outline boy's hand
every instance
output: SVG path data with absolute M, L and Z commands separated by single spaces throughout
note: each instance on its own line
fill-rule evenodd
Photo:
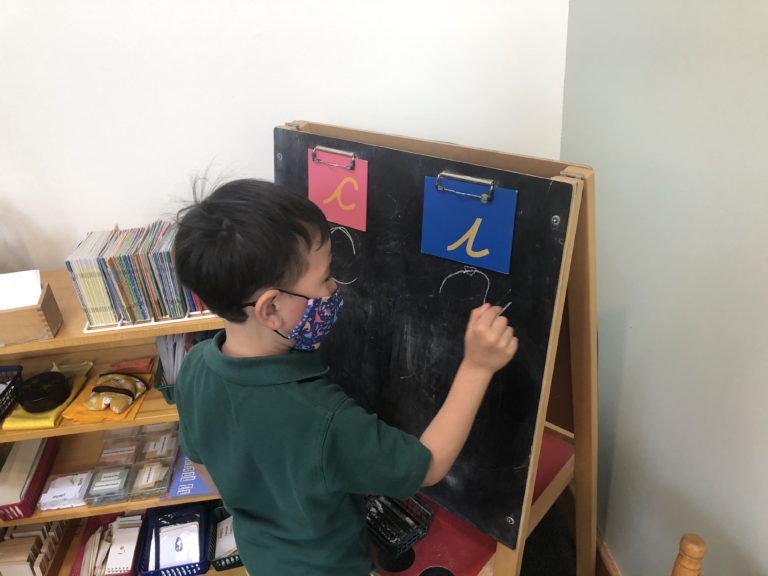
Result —
M 499 315 L 502 309 L 486 303 L 472 310 L 465 333 L 464 361 L 468 366 L 488 372 L 490 376 L 503 367 L 514 357 L 518 347 L 518 340 L 514 335 L 513 327 L 508 326 L 507 318 Z

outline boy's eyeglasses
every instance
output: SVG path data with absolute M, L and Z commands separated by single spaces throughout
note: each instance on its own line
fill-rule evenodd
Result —
M 302 298 L 309 300 L 312 298 L 299 294 L 295 293 L 279 288 L 274 288 L 283 293 Z M 258 302 L 255 300 L 253 301 L 246 302 L 240 305 L 241 308 L 249 307 L 254 306 Z

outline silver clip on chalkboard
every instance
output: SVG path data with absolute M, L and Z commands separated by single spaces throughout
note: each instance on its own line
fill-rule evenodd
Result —
M 435 186 L 438 191 L 447 192 L 478 199 L 483 203 L 487 203 L 493 200 L 494 184 L 493 180 L 472 177 L 446 172 L 441 172 L 437 177 L 435 181 Z M 442 184 L 443 179 L 458 181 L 488 187 L 488 191 L 481 194 L 473 194 L 449 188 Z
M 317 145 L 312 150 L 312 160 L 314 163 L 341 168 L 348 170 L 354 170 L 355 166 L 356 155 L 357 154 Z M 317 153 L 318 151 L 330 154 L 347 157 L 349 158 L 349 163 L 345 165 L 331 162 L 318 158 Z

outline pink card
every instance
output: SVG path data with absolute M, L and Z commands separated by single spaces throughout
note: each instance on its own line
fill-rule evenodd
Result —
M 330 222 L 362 231 L 366 231 L 368 161 L 344 155 L 317 149 L 313 160 L 313 149 L 308 149 L 308 185 L 309 199 L 319 206 Z M 354 166 L 350 166 L 354 160 Z

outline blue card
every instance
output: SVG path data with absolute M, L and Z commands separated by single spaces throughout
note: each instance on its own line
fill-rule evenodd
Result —
M 451 190 L 438 190 L 435 177 L 426 176 L 424 186 L 424 199 L 421 252 L 474 266 L 509 274 L 517 199 L 517 189 L 494 188 L 490 200 L 484 203 L 479 196 L 488 192 L 489 185 L 457 180 L 442 176 L 440 182 L 443 187 Z

